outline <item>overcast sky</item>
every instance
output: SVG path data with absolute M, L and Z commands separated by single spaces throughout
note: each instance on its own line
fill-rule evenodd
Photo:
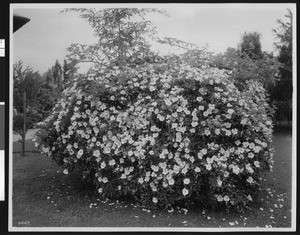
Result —
M 276 40 L 271 30 L 278 27 L 276 20 L 281 19 L 285 20 L 286 9 L 289 8 L 293 10 L 294 5 L 282 4 L 171 4 L 157 5 L 152 4 L 151 7 L 164 8 L 170 16 L 168 17 L 156 15 L 150 17 L 154 25 L 156 26 L 160 36 L 167 36 L 172 37 L 189 42 L 195 43 L 201 46 L 208 44 L 209 51 L 217 53 L 226 51 L 227 47 L 237 47 L 241 39 L 244 32 L 257 32 L 261 34 L 261 38 L 262 50 L 270 52 L 275 50 L 273 44 Z M 67 5 L 48 5 L 44 4 L 36 5 L 31 4 L 25 5 L 13 4 L 12 11 L 17 14 L 29 18 L 30 22 L 14 33 L 12 41 L 13 49 L 13 62 L 22 59 L 25 65 L 30 65 L 33 69 L 43 73 L 54 64 L 57 58 L 61 64 L 66 54 L 66 48 L 72 43 L 80 43 L 91 44 L 97 41 L 94 37 L 92 29 L 88 23 L 79 17 L 77 13 L 59 13 Z M 150 5 L 141 4 L 136 6 L 150 7 Z M 127 3 L 126 7 L 135 6 Z M 104 4 L 98 4 L 98 6 L 103 8 Z M 69 5 L 70 8 L 76 5 Z M 84 7 L 89 7 L 85 3 Z

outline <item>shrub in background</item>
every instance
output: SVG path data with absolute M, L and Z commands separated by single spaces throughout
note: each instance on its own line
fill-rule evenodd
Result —
M 63 173 L 75 172 L 85 179 L 93 181 L 101 197 L 117 197 L 127 194 L 147 206 L 169 207 L 177 203 L 188 206 L 198 203 L 241 211 L 255 200 L 264 173 L 272 169 L 272 123 L 270 117 L 270 109 L 266 101 L 264 88 L 258 81 L 250 80 L 244 83 L 247 89 L 239 90 L 225 70 L 209 67 L 209 60 L 196 65 L 179 58 L 155 64 L 145 63 L 134 68 L 115 66 L 109 69 L 100 69 L 97 74 L 76 80 L 73 85 L 63 91 L 63 97 L 57 104 L 52 113 L 40 126 L 41 130 L 37 134 L 36 138 L 38 146 L 64 169 Z

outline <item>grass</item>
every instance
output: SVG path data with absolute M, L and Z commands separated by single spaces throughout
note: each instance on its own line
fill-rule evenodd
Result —
M 216 228 L 221 227 L 291 227 L 291 203 L 292 151 L 292 137 L 290 132 L 280 130 L 275 133 L 274 143 L 275 151 L 274 159 L 275 163 L 274 171 L 268 174 L 263 184 L 263 189 L 260 193 L 260 203 L 256 204 L 252 209 L 242 214 L 227 214 L 221 211 L 212 211 L 199 208 L 187 211 L 181 208 L 174 208 L 174 212 L 170 213 L 166 210 L 150 210 L 126 201 L 99 200 L 96 193 L 93 193 L 89 186 L 80 182 L 76 175 L 64 175 L 61 169 L 46 156 L 36 153 L 31 141 L 26 142 L 31 152 L 26 153 L 26 157 L 22 158 L 18 152 L 14 153 L 13 166 L 13 227 L 20 227 L 24 226 L 31 227 L 184 227 L 195 228 L 212 227 Z M 18 150 L 18 143 L 14 143 L 14 149 Z
M 30 140 L 25 140 L 25 150 L 28 154 L 29 152 L 33 153 L 40 153 L 41 151 L 36 148 L 33 141 L 31 140 L 33 139 L 28 139 Z M 13 143 L 13 153 L 21 153 L 22 145 L 20 141 L 18 141 Z

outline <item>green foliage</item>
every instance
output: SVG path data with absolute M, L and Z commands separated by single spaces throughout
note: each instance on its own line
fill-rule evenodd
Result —
M 139 61 L 143 61 L 151 56 L 153 53 L 150 49 L 149 40 L 153 39 L 156 32 L 154 27 L 150 21 L 145 19 L 146 14 L 155 13 L 165 14 L 166 12 L 151 8 L 111 8 L 101 9 L 71 8 L 63 11 L 66 12 L 78 12 L 80 17 L 88 21 L 94 30 L 94 35 L 99 39 L 98 43 L 92 45 L 72 44 L 68 49 L 68 60 L 73 61 L 77 63 L 82 62 L 91 62 L 98 69 L 115 65 L 120 66 L 139 63 Z
M 245 89 L 245 83 L 250 80 L 253 80 L 259 82 L 263 85 L 266 90 L 272 89 L 276 85 L 279 69 L 280 63 L 274 58 L 272 54 L 262 53 L 261 58 L 252 59 L 245 53 L 240 52 L 238 49 L 228 48 L 224 54 L 219 54 L 213 57 L 211 65 L 218 68 L 228 70 L 229 73 L 231 73 L 235 84 L 241 89 Z
M 63 78 L 64 84 L 67 84 L 74 76 L 77 71 L 76 63 L 74 61 L 72 62 L 67 62 L 65 58 L 63 65 Z
M 293 16 L 291 10 L 288 9 L 288 13 L 284 16 L 287 18 L 287 22 L 280 20 L 276 20 L 280 27 L 277 29 L 273 29 L 274 34 L 280 41 L 274 44 L 279 51 L 278 61 L 281 63 L 280 70 L 280 75 L 277 83 L 275 87 L 270 91 L 271 95 L 271 99 L 273 100 L 274 104 L 277 104 L 276 116 L 278 117 L 278 121 L 292 121 L 292 107 L 290 104 L 292 103 L 293 83 L 292 75 L 293 69 L 292 65 L 293 63 L 293 45 L 292 41 L 293 35 L 293 24 L 292 19 Z
M 277 20 L 278 25 L 279 23 L 279 28 L 275 29 L 273 29 L 273 32 L 275 35 L 280 41 L 276 43 L 274 43 L 278 50 L 284 47 L 287 48 L 289 48 L 290 56 L 291 54 L 292 49 L 293 31 L 293 21 L 292 23 L 293 18 L 293 14 L 291 10 L 289 9 L 287 9 L 287 14 L 284 16 L 286 17 L 288 21 L 286 22 L 280 19 Z
M 58 95 L 62 92 L 63 88 L 63 69 L 61 65 L 57 59 L 55 63 L 51 68 L 48 69 L 44 75 L 46 82 L 49 86 L 51 86 L 56 93 L 56 95 Z
M 58 61 L 59 60 L 56 60 L 55 65 L 53 67 L 53 72 L 52 70 L 53 76 L 53 81 L 55 84 L 56 82 L 59 87 L 60 84 L 63 76 L 62 73 L 62 67 Z
M 292 100 L 288 100 L 280 101 L 274 100 L 273 103 L 272 103 L 275 108 L 275 118 L 276 122 L 281 123 L 286 123 L 292 120 Z
M 23 116 L 24 112 L 23 107 L 23 96 L 24 90 L 26 93 L 26 131 L 29 129 L 34 127 L 35 123 L 39 122 L 48 116 L 56 100 L 56 98 L 53 94 L 52 88 L 48 85 L 44 83 L 42 78 L 38 72 L 34 72 L 30 67 L 23 68 L 23 61 L 19 61 L 14 64 L 14 81 L 13 104 L 14 111 L 13 124 L 13 129 L 21 135 L 22 135 L 23 131 Z
M 155 39 L 161 44 L 165 44 L 169 46 L 175 47 L 190 51 L 199 49 L 197 48 L 199 47 L 195 44 L 186 42 L 175 38 L 169 37 L 165 37 L 163 38 L 159 38 Z
M 39 119 L 39 113 L 34 110 L 34 108 L 37 104 L 36 96 L 38 92 L 40 84 L 39 75 L 38 73 L 33 71 L 30 67 L 23 68 L 23 62 L 20 60 L 14 64 L 13 68 L 14 88 L 13 98 L 14 100 L 13 106 L 14 108 L 13 129 L 17 132 L 22 136 L 23 132 L 23 121 L 24 123 L 23 116 L 24 111 L 23 108 L 23 93 L 26 92 L 26 104 L 27 108 L 26 112 L 27 116 L 26 123 L 26 128 L 28 129 L 33 127 L 35 121 Z
M 58 98 L 56 97 L 52 87 L 48 84 L 46 83 L 42 83 L 37 94 L 36 99 L 38 100 L 38 104 L 35 107 L 38 112 L 39 112 L 40 116 L 40 117 L 37 122 L 38 122 L 44 119 L 48 116 L 49 116 L 53 108 L 55 103 L 56 103 Z
M 240 47 L 242 53 L 247 55 L 250 58 L 254 60 L 261 58 L 262 56 L 261 44 L 260 39 L 261 35 L 259 33 L 255 32 L 251 33 L 246 33 L 245 31 L 245 35 L 244 33 L 242 40 Z
M 53 91 L 53 95 L 57 97 L 59 97 L 64 88 L 70 83 L 72 79 L 75 75 L 77 71 L 76 62 L 73 61 L 69 62 L 65 59 L 64 60 L 63 65 L 60 64 L 58 60 L 56 60 L 55 64 L 50 68 L 49 68 L 43 76 L 47 84 L 47 87 L 51 88 Z

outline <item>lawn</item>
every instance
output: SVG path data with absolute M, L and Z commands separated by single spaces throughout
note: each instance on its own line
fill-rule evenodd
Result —
M 254 228 L 259 227 L 291 227 L 291 213 L 292 139 L 291 130 L 276 130 L 274 140 L 275 154 L 274 159 L 275 163 L 274 171 L 268 174 L 263 184 L 263 189 L 260 193 L 260 202 L 251 209 L 242 214 L 234 213 L 229 214 L 225 212 L 208 210 L 204 208 L 196 208 L 190 211 L 183 208 L 174 208 L 174 211 L 160 210 L 150 210 L 126 201 L 99 200 L 88 185 L 81 183 L 75 175 L 64 175 L 61 169 L 47 157 L 38 153 L 31 141 L 26 142 L 30 152 L 26 152 L 26 157 L 22 158 L 18 152 L 19 143 L 14 143 L 13 175 L 13 227 L 139 227 L 159 227 L 163 228 L 172 227 L 204 228 L 246 227 Z
M 25 146 L 27 147 L 25 147 L 27 154 L 27 156 L 31 155 L 28 153 L 40 153 L 41 151 L 36 148 L 33 141 L 31 140 L 33 139 L 28 139 L 30 140 L 25 140 Z M 21 153 L 22 149 L 22 145 L 21 142 L 17 141 L 18 142 L 14 142 L 13 147 L 13 153 Z

